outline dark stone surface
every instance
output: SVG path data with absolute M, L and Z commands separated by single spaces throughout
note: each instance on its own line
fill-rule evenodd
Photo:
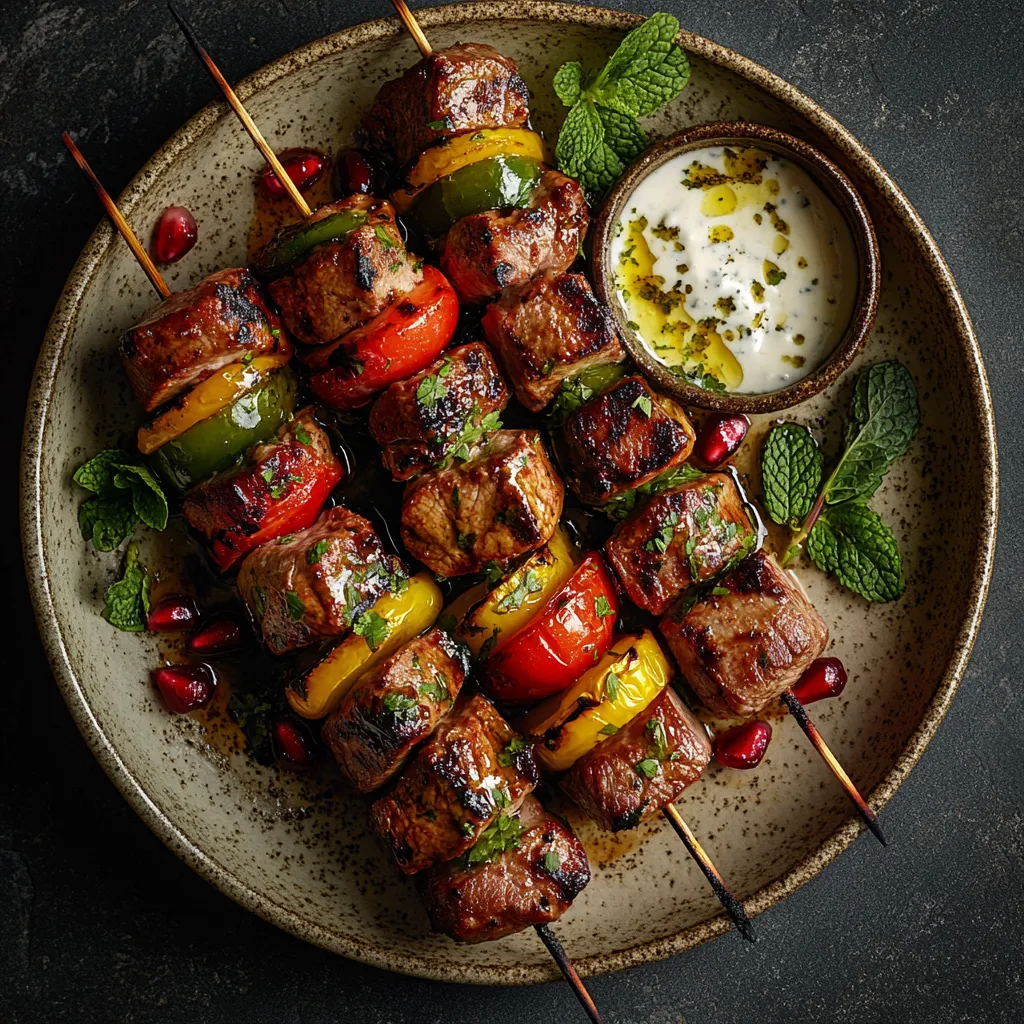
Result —
M 735 0 L 730 4 L 627 1 L 638 10 L 673 9 L 689 28 L 743 52 L 808 91 L 873 150 L 916 204 L 952 266 L 979 331 L 998 410 L 1003 468 L 1003 511 L 997 571 L 981 636 L 959 697 L 922 762 L 885 812 L 887 852 L 865 837 L 816 880 L 757 920 L 760 942 L 749 948 L 732 935 L 680 958 L 590 982 L 609 1023 L 634 1024 L 758 1021 L 908 1022 L 1013 1021 L 1024 1019 L 1024 823 L 1021 733 L 1024 703 L 1015 657 L 1024 605 L 1020 466 L 1024 429 L 1021 348 L 1024 223 L 1024 100 L 1018 68 L 1024 37 L 1019 2 Z M 159 2 L 7 0 L 0 15 L 0 222 L 6 250 L 2 314 L 8 399 L 4 404 L 7 494 L 13 517 L 6 547 L 10 627 L 4 658 L 6 694 L 0 724 L 0 1021 L 179 1021 L 546 1022 L 581 1019 L 567 987 L 554 985 L 522 990 L 456 988 L 388 975 L 308 947 L 246 913 L 187 870 L 142 825 L 104 776 L 74 728 L 54 685 L 35 632 L 13 521 L 17 438 L 35 351 L 65 277 L 97 219 L 97 207 L 60 145 L 59 129 L 75 130 L 99 173 L 115 194 L 162 141 L 214 94 Z M 233 79 L 296 46 L 387 10 L 385 0 L 312 0 L 302 3 L 220 0 L 193 7 L 195 24 Z

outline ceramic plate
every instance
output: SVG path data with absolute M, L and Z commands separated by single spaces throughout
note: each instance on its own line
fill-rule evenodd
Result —
M 105 222 L 89 240 L 64 290 L 39 356 L 24 438 L 23 498 L 24 546 L 39 622 L 59 684 L 85 738 L 113 780 L 151 828 L 189 864 L 240 903 L 311 942 L 377 966 L 432 978 L 493 984 L 538 982 L 556 972 L 533 932 L 478 946 L 459 946 L 431 932 L 411 883 L 397 878 L 365 827 L 365 803 L 349 794 L 329 769 L 304 781 L 251 763 L 222 712 L 199 719 L 169 715 L 147 680 L 161 653 L 152 637 L 118 633 L 101 619 L 102 593 L 117 571 L 117 557 L 97 554 L 80 539 L 71 473 L 85 457 L 132 434 L 138 414 L 115 355 L 116 337 L 155 301 L 145 277 Z M 868 606 L 811 569 L 802 578 L 833 631 L 829 653 L 843 657 L 852 679 L 843 697 L 814 707 L 818 726 L 875 808 L 883 807 L 920 756 L 949 705 L 968 658 L 988 585 L 994 543 L 997 491 L 993 416 L 979 350 L 962 300 L 935 244 L 904 196 L 864 147 L 804 95 L 751 62 L 703 38 L 682 34 L 694 71 L 687 91 L 647 125 L 653 139 L 706 120 L 741 119 L 773 125 L 819 146 L 851 176 L 871 210 L 881 247 L 884 281 L 877 321 L 859 364 L 896 357 L 911 367 L 920 391 L 924 427 L 873 503 L 897 531 L 907 569 L 908 592 L 895 606 Z M 752 912 L 762 911 L 816 874 L 859 835 L 846 800 L 791 720 L 783 719 L 759 771 L 714 770 L 684 795 L 679 808 Z M 615 970 L 683 951 L 729 929 L 712 895 L 668 826 L 660 821 L 612 843 L 583 825 L 595 879 L 556 928 L 584 975 Z M 244 261 L 259 157 L 226 107 L 214 104 L 194 117 L 141 169 L 119 202 L 142 235 L 169 202 L 191 207 L 201 224 L 199 245 L 167 274 L 172 288 L 184 288 L 216 269 Z M 418 55 L 394 18 L 340 32 L 282 58 L 244 81 L 237 90 L 275 147 L 309 145 L 329 150 L 345 145 L 379 85 L 413 63 Z M 469 39 L 490 43 L 517 60 L 534 97 L 535 122 L 553 138 L 559 117 L 549 83 L 556 68 L 567 59 L 597 67 L 638 17 L 578 6 L 525 2 L 467 4 L 417 12 L 435 47 Z M 835 445 L 849 390 L 849 374 L 831 390 L 790 416 L 815 426 Z

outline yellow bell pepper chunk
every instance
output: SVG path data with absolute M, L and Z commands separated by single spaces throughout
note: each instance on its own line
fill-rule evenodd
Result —
M 286 691 L 287 701 L 297 714 L 308 719 L 318 719 L 330 714 L 347 694 L 360 676 L 377 666 L 401 647 L 433 624 L 442 608 L 443 596 L 430 574 L 422 573 L 411 578 L 407 589 L 402 594 L 387 594 L 374 604 L 372 610 L 386 620 L 389 630 L 386 639 L 372 652 L 364 637 L 351 634 L 333 649 L 303 677 L 303 692 L 289 687 Z
M 524 734 L 541 737 L 535 748 L 539 760 L 551 772 L 563 772 L 604 738 L 625 725 L 660 693 L 672 674 L 669 663 L 658 642 L 648 629 L 641 636 L 620 636 L 603 659 L 566 690 L 545 700 L 520 721 L 519 728 Z
M 537 133 L 526 129 L 503 128 L 484 130 L 451 138 L 444 144 L 430 147 L 422 153 L 408 175 L 406 186 L 394 193 L 391 200 L 400 213 L 407 212 L 419 192 L 425 187 L 465 166 L 494 156 L 513 155 L 534 159 L 542 163 L 550 162 L 543 140 Z
M 196 424 L 213 416 L 264 381 L 271 373 L 287 364 L 292 354 L 290 344 L 284 343 L 278 352 L 254 357 L 247 365 L 241 362 L 232 363 L 193 387 L 178 403 L 139 429 L 137 439 L 140 452 L 147 456 L 169 441 L 179 436 Z
M 579 553 L 565 529 L 559 526 L 545 546 L 489 592 L 485 583 L 472 588 L 453 603 L 448 612 L 456 617 L 455 636 L 469 647 L 474 656 L 489 656 L 531 620 L 571 576 L 579 560 Z

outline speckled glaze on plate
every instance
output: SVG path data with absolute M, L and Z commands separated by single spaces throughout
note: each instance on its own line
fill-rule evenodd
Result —
M 431 978 L 488 984 L 532 983 L 558 976 L 533 933 L 467 948 L 432 934 L 411 882 L 396 878 L 365 826 L 365 803 L 344 790 L 329 768 L 306 780 L 258 767 L 242 755 L 221 714 L 198 719 L 168 715 L 146 679 L 160 652 L 153 637 L 116 633 L 98 615 L 118 559 L 91 551 L 78 532 L 72 470 L 86 455 L 131 435 L 139 416 L 114 353 L 117 335 L 155 301 L 144 276 L 106 222 L 91 237 L 62 294 L 40 354 L 28 408 L 22 474 L 23 543 L 40 627 L 60 686 L 79 727 L 111 778 L 151 828 L 196 870 L 248 908 L 310 941 L 373 965 Z M 704 38 L 682 33 L 694 69 L 689 89 L 647 125 L 652 140 L 701 122 L 740 119 L 768 124 L 812 142 L 847 172 L 870 208 L 882 255 L 883 283 L 877 319 L 855 367 L 882 358 L 901 358 L 916 375 L 924 417 L 921 433 L 873 501 L 900 538 L 910 585 L 896 606 L 868 606 L 811 570 L 801 576 L 832 629 L 830 652 L 844 658 L 852 679 L 843 698 L 814 706 L 821 730 L 876 809 L 884 805 L 921 755 L 953 697 L 974 640 L 990 576 L 997 514 L 996 450 L 992 409 L 979 350 L 963 303 L 941 255 L 912 207 L 866 149 L 808 98 L 757 65 Z M 759 913 L 818 873 L 859 834 L 849 806 L 792 721 L 780 720 L 766 759 L 757 772 L 714 770 L 681 798 L 680 809 L 751 912 Z M 582 826 L 595 879 L 556 928 L 584 975 L 616 970 L 685 950 L 730 929 L 702 878 L 667 825 L 656 823 L 615 843 Z M 200 244 L 167 274 L 174 289 L 243 258 L 259 156 L 222 104 L 202 110 L 147 163 L 119 200 L 129 219 L 143 235 L 168 202 L 190 206 L 200 222 Z M 274 145 L 342 146 L 379 85 L 415 61 L 417 52 L 394 18 L 356 26 L 292 53 L 240 83 L 239 93 Z M 533 93 L 536 123 L 551 136 L 558 122 L 550 75 L 566 59 L 597 67 L 637 16 L 555 3 L 467 4 L 416 12 L 435 47 L 466 39 L 491 43 L 517 60 Z M 823 394 L 786 414 L 819 430 L 835 446 L 852 376 L 848 374 Z M 752 449 L 769 421 L 755 418 Z

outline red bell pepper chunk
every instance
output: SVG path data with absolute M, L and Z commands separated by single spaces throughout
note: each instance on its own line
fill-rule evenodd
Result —
M 586 556 L 565 584 L 530 622 L 495 651 L 485 664 L 488 692 L 497 699 L 515 703 L 535 701 L 566 688 L 603 656 L 611 646 L 619 608 L 618 599 L 612 578 L 601 554 L 594 551 Z
M 395 382 L 405 379 L 433 362 L 448 344 L 456 328 L 459 309 L 455 291 L 438 269 L 428 265 L 423 268 L 423 281 L 372 320 L 332 344 L 314 349 L 304 360 L 314 372 L 308 380 L 311 391 L 325 404 L 336 409 L 349 410 L 365 405 L 376 394 Z

